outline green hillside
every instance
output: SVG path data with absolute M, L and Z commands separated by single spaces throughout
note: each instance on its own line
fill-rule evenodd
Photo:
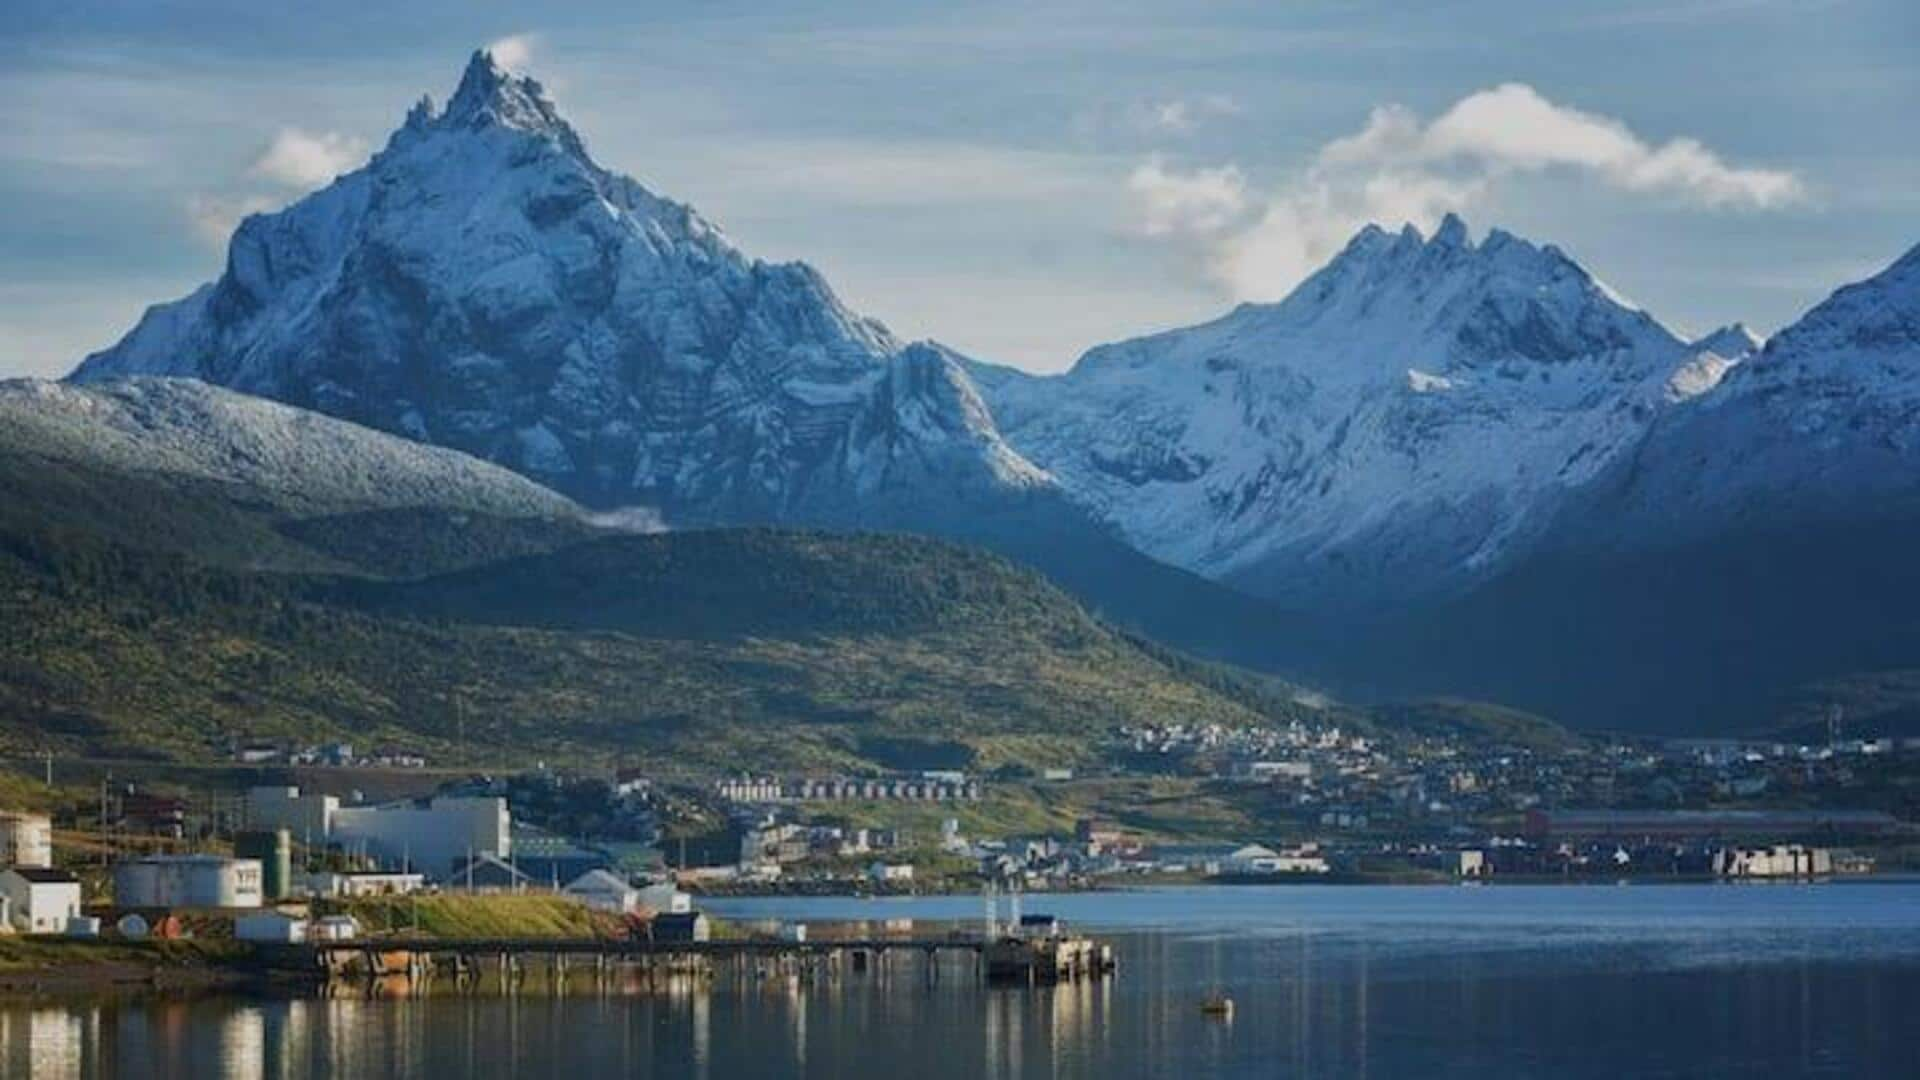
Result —
M 364 747 L 386 743 L 424 750 L 439 761 L 603 760 L 609 753 L 704 767 L 861 766 L 876 737 L 961 745 L 976 766 L 1084 760 L 1090 736 L 1115 724 L 1172 718 L 1244 724 L 1282 707 L 1249 684 L 1161 652 L 1109 628 L 1038 576 L 998 557 L 928 539 L 750 530 L 593 540 L 563 551 L 408 583 L 236 569 L 127 545 L 84 528 L 23 524 L 16 514 L 0 530 L 0 622 L 15 630 L 0 640 L 0 736 L 13 751 L 49 744 L 68 752 L 177 758 L 216 756 L 234 739 L 349 737 Z

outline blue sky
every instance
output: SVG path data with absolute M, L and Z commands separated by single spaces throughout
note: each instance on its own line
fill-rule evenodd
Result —
M 1099 342 L 1209 318 L 1241 299 L 1275 299 L 1368 217 L 1428 224 L 1446 210 L 1565 248 L 1607 282 L 1685 333 L 1743 318 L 1765 333 L 1920 241 L 1920 3 L 1720 0 L 1656 3 L 1007 3 L 616 3 L 538 7 L 455 1 L 358 6 L 9 0 L 0 17 L 0 341 L 0 374 L 55 374 L 121 335 L 147 303 L 175 297 L 220 271 L 222 235 L 240 213 L 285 204 L 378 145 L 423 92 L 444 101 L 472 49 L 495 41 L 550 89 L 601 162 L 698 207 L 754 256 L 813 261 L 849 303 L 909 337 L 935 337 L 979 357 L 1054 371 Z

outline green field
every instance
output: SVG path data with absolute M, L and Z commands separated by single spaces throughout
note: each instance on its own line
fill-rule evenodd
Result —
M 325 911 L 347 913 L 358 919 L 363 934 L 418 934 L 440 938 L 587 938 L 619 934 L 619 920 L 591 910 L 571 898 L 548 894 L 500 895 L 468 895 L 442 894 L 411 897 L 358 898 L 324 905 Z

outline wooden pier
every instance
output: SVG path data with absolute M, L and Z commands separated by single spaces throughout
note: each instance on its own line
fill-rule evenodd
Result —
M 331 981 L 374 980 L 401 977 L 415 983 L 442 973 L 461 985 L 497 984 L 510 989 L 524 980 L 529 970 L 543 970 L 551 983 L 562 986 L 574 974 L 587 973 L 600 983 L 619 977 L 652 981 L 681 978 L 817 978 L 847 974 L 883 977 L 913 974 L 936 983 L 944 972 L 990 981 L 1050 983 L 1111 975 L 1115 967 L 1111 947 L 1082 937 L 1008 938 L 992 939 L 956 937 L 852 939 L 797 941 L 752 938 L 681 942 L 616 939 L 463 939 L 385 938 L 321 942 L 275 947 L 276 961 L 283 966 L 321 972 Z

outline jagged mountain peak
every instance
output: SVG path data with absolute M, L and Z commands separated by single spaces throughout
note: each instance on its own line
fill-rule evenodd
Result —
M 645 505 L 701 522 L 806 520 L 855 525 L 904 485 L 925 486 L 930 462 L 984 499 L 1000 486 L 1023 499 L 1046 476 L 1004 446 L 962 365 L 926 347 L 907 355 L 882 325 L 849 310 L 812 266 L 751 260 L 692 209 L 598 165 L 537 80 L 474 53 L 444 110 L 423 99 L 371 162 L 281 212 L 252 217 L 235 234 L 222 278 L 183 300 L 153 309 L 122 342 L 85 360 L 73 377 L 88 381 L 132 373 L 190 375 L 504 463 L 591 505 Z
M 1650 343 L 1677 345 L 1676 339 L 1636 306 L 1620 297 L 1557 247 L 1537 244 L 1495 227 L 1476 245 L 1463 219 L 1449 213 L 1430 238 L 1409 225 L 1394 235 L 1374 224 L 1362 229 L 1342 252 L 1279 303 L 1251 309 L 1248 316 L 1277 325 L 1396 323 L 1427 341 L 1453 339 L 1452 361 L 1510 357 L 1552 362 L 1621 351 Z
M 474 52 L 445 108 L 437 110 L 431 95 L 423 95 L 409 110 L 389 140 L 387 153 L 396 153 L 433 133 L 481 133 L 491 130 L 540 140 L 551 144 L 614 187 L 622 179 L 605 172 L 589 155 L 584 142 L 537 79 L 508 70 L 485 49 Z M 537 156 L 522 149 L 516 152 L 522 163 Z
M 1106 378 L 1150 363 L 1222 363 L 1230 353 L 1241 366 L 1284 366 L 1319 380 L 1405 383 L 1408 369 L 1434 374 L 1522 362 L 1557 364 L 1592 361 L 1627 364 L 1639 376 L 1637 363 L 1670 369 L 1683 343 L 1644 311 L 1613 291 L 1555 245 L 1539 245 L 1497 227 L 1475 244 L 1463 219 L 1450 213 L 1429 238 L 1411 224 L 1394 233 L 1374 223 L 1360 229 L 1341 252 L 1279 302 L 1241 305 L 1213 322 L 1092 349 L 1073 369 L 1078 378 Z
M 538 81 L 530 76 L 514 74 L 498 62 L 491 51 L 482 48 L 473 53 L 443 117 L 445 121 L 454 123 L 471 122 L 477 118 L 522 126 L 530 124 L 551 124 L 564 126 L 552 101 Z
M 1727 359 L 1737 359 L 1759 350 L 1766 341 L 1740 321 L 1716 329 L 1690 342 L 1688 347 L 1693 353 L 1710 352 Z

